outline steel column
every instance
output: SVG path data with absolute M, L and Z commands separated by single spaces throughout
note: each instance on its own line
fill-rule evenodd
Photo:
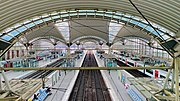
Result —
M 174 58 L 175 60 L 175 95 L 176 93 L 175 101 L 180 101 L 179 98 L 179 63 L 180 61 L 178 57 Z
M 69 45 L 67 52 L 67 56 L 70 56 L 70 47 Z
M 167 75 L 166 74 L 166 78 L 163 86 L 163 91 L 165 89 L 170 75 L 171 71 L 169 68 Z
M 7 90 L 11 90 L 11 88 L 8 80 L 5 75 L 3 70 L 1 71 L 2 73 L 2 75 L 5 81 L 6 87 L 7 85 Z
M 108 48 L 108 53 L 110 56 L 110 46 L 108 46 L 109 50 Z
M 171 90 L 174 91 L 174 81 L 175 73 L 175 69 L 172 69 L 172 75 L 171 86 Z

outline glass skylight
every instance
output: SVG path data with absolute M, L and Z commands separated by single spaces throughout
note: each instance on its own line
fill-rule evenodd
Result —
M 141 18 L 133 16 L 132 18 L 138 21 L 142 19 Z
M 163 35 L 162 38 L 163 36 L 164 40 L 166 40 L 170 38 L 168 35 Z
M 62 15 L 60 16 L 62 17 L 68 17 L 70 15 L 67 13 Z
M 155 30 L 151 27 L 149 26 L 145 28 L 146 30 L 150 32 L 154 31 Z
M 71 13 L 70 16 L 77 16 L 77 13 Z M 93 13 L 89 14 L 90 15 Z
M 76 13 L 78 11 L 67 11 L 71 13 Z
M 159 36 L 159 33 L 160 35 L 163 35 L 163 33 L 161 31 L 157 30 L 152 32 L 154 34 L 158 36 Z M 156 31 L 158 31 L 156 32 Z M 158 32 L 158 33 L 157 33 Z
M 15 36 L 24 31 L 28 29 L 26 28 L 30 28 L 36 25 L 37 24 L 43 23 L 44 21 L 48 21 L 54 19 L 59 19 L 61 17 L 75 16 L 80 15 L 86 16 L 87 15 L 94 15 L 103 17 L 104 16 L 108 17 L 112 17 L 118 20 L 119 19 L 120 19 L 119 21 L 123 20 L 123 22 L 126 22 L 131 21 L 128 23 L 131 23 L 139 26 L 150 32 L 155 35 L 159 37 L 158 32 L 161 36 L 162 35 L 164 39 L 170 38 L 169 36 L 164 33 L 168 33 L 171 36 L 175 36 L 176 34 L 157 24 L 151 22 L 152 25 L 156 28 L 157 28 L 158 34 L 155 30 L 151 27 L 149 25 L 146 21 L 138 17 L 126 14 L 124 14 L 120 12 L 115 12 L 99 10 L 68 10 L 70 11 L 54 12 L 50 14 L 45 14 L 41 16 L 37 16 L 31 19 L 25 20 L 22 25 L 22 23 L 17 24 L 10 28 L 8 28 L 2 31 L 1 33 L 3 32 L 7 33 L 11 36 Z M 61 31 L 65 39 L 69 40 L 69 27 L 58 27 Z M 6 35 L 1 39 L 8 40 L 12 39 L 12 38 Z M 68 26 L 68 23 L 66 22 L 62 22 L 64 23 L 59 23 L 59 25 Z M 68 14 L 68 12 L 72 13 L 73 14 Z M 109 33 L 112 34 L 112 31 Z M 30 21 L 34 21 L 34 23 L 32 22 Z M 109 29 L 110 30 L 111 30 L 110 26 Z M 53 15 L 50 17 L 48 16 Z M 12 30 L 17 29 L 14 31 Z M 119 25 L 121 24 L 116 24 Z M 114 30 L 116 33 L 115 29 Z M 78 12 L 80 13 L 77 13 Z
M 130 18 L 133 16 L 126 14 L 123 16 Z
M 144 23 L 139 23 L 138 26 L 140 26 L 142 28 L 146 27 L 148 25 L 142 24 Z
M 95 10 L 79 10 L 79 12 L 95 12 Z
M 30 28 L 36 25 L 34 23 L 30 23 L 24 26 L 28 27 L 26 28 Z
M 122 16 L 118 16 L 114 15 L 113 18 L 120 19 L 121 17 Z
M 68 22 L 63 22 L 55 24 L 60 32 L 61 32 L 62 35 L 66 41 L 67 43 L 69 41 L 70 37 L 69 29 L 69 25 Z
M 8 41 L 12 39 L 13 37 L 6 35 L 5 35 L 1 37 L 3 40 Z
M 49 17 L 43 19 L 44 21 L 48 21 L 52 19 Z
M 130 22 L 136 25 L 140 22 L 134 21 L 136 20 L 131 20 Z
M 52 16 L 52 19 L 57 19 L 61 17 L 58 15 L 54 16 Z
M 126 21 L 130 20 L 127 18 L 122 18 L 122 20 Z
M 90 12 L 88 13 L 86 14 L 88 15 L 95 15 L 95 12 Z
M 33 22 L 38 25 L 39 24 L 43 22 L 42 20 L 38 20 Z
M 20 32 L 26 31 L 24 30 L 28 29 L 24 26 L 22 26 L 16 29 Z
M 118 33 L 123 26 L 123 25 L 115 23 L 111 23 L 110 21 L 109 28 L 109 42 L 112 43 Z
M 152 26 L 156 28 L 160 28 L 161 26 L 154 23 L 151 23 Z
M 19 32 L 15 30 L 14 30 L 9 33 L 9 34 L 14 37 L 15 36 L 19 34 Z
M 170 32 L 166 32 L 170 35 L 173 36 L 175 36 L 175 34 L 169 31 Z

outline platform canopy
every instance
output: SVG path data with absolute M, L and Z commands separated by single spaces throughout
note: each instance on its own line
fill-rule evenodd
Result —
M 89 36 L 98 37 L 105 40 L 106 42 L 110 42 L 109 36 L 110 30 L 110 23 L 116 23 L 122 25 L 112 36 L 115 36 L 114 40 L 111 40 L 112 44 L 121 38 L 125 38 L 131 36 L 139 37 L 144 38 L 148 40 L 153 39 L 157 41 L 171 56 L 180 56 L 180 27 L 180 15 L 180 1 L 178 0 L 115 0 L 84 0 L 86 1 L 78 0 L 73 1 L 67 0 L 25 0 L 27 1 L 17 0 L 14 1 L 10 0 L 1 0 L 0 3 L 0 44 L 2 44 L 1 51 L 1 56 L 11 47 L 18 41 L 19 41 L 22 36 L 27 35 L 30 39 L 26 39 L 28 41 L 37 33 L 41 34 L 36 37 L 40 37 L 47 32 L 47 36 L 55 37 L 63 41 L 68 42 L 66 41 L 72 42 L 80 37 L 83 32 L 85 37 Z M 69 38 L 64 38 L 63 32 L 56 30 L 53 26 L 58 23 L 62 23 L 63 22 L 67 22 L 68 28 L 65 33 Z M 134 2 L 133 3 L 143 15 L 143 16 L 137 11 L 130 1 Z M 144 16 L 151 24 L 151 25 L 142 17 Z M 53 27 L 52 33 L 49 27 Z M 67 35 L 69 32 L 69 36 Z M 100 28 L 97 27 L 100 26 Z

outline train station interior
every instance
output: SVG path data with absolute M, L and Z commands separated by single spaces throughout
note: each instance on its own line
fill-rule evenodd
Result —
M 180 101 L 180 26 L 180 0 L 0 0 L 0 101 Z

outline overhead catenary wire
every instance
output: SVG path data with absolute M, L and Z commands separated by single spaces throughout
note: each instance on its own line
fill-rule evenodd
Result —
M 167 41 L 165 40 L 164 39 L 162 36 L 163 35 L 160 35 L 158 31 L 156 29 L 149 21 L 143 14 L 136 6 L 131 0 L 128 1 L 131 3 L 131 4 L 138 12 L 148 23 L 154 30 L 165 43 Z M 172 57 L 173 57 L 172 53 L 169 51 L 171 50 L 169 50 L 161 44 L 160 45 L 166 50 L 164 51 L 168 52 L 168 54 Z M 168 43 L 167 46 L 169 47 Z
M 100 32 L 108 35 L 110 34 L 106 32 L 100 30 L 87 25 L 77 22 L 73 20 L 72 21 L 74 22 L 81 25 L 86 27 Z M 124 37 L 120 37 L 112 34 L 109 35 L 120 38 L 125 39 L 131 42 L 136 42 L 132 40 L 130 40 Z
M 77 22 L 73 20 L 72 21 L 72 22 L 76 23 L 85 27 L 98 31 L 105 34 L 109 35 L 109 33 L 105 32 L 100 30 L 87 25 Z M 136 43 L 141 44 L 141 43 L 131 40 L 125 37 L 115 36 L 117 35 L 110 34 L 110 35 L 120 39 L 125 39 L 131 42 L 132 42 Z M 150 47 L 158 49 L 162 50 L 164 50 L 157 47 L 152 47 L 152 46 Z M 129 30 L 128 32 L 130 33 Z M 126 28 L 126 30 L 127 30 L 127 29 Z

